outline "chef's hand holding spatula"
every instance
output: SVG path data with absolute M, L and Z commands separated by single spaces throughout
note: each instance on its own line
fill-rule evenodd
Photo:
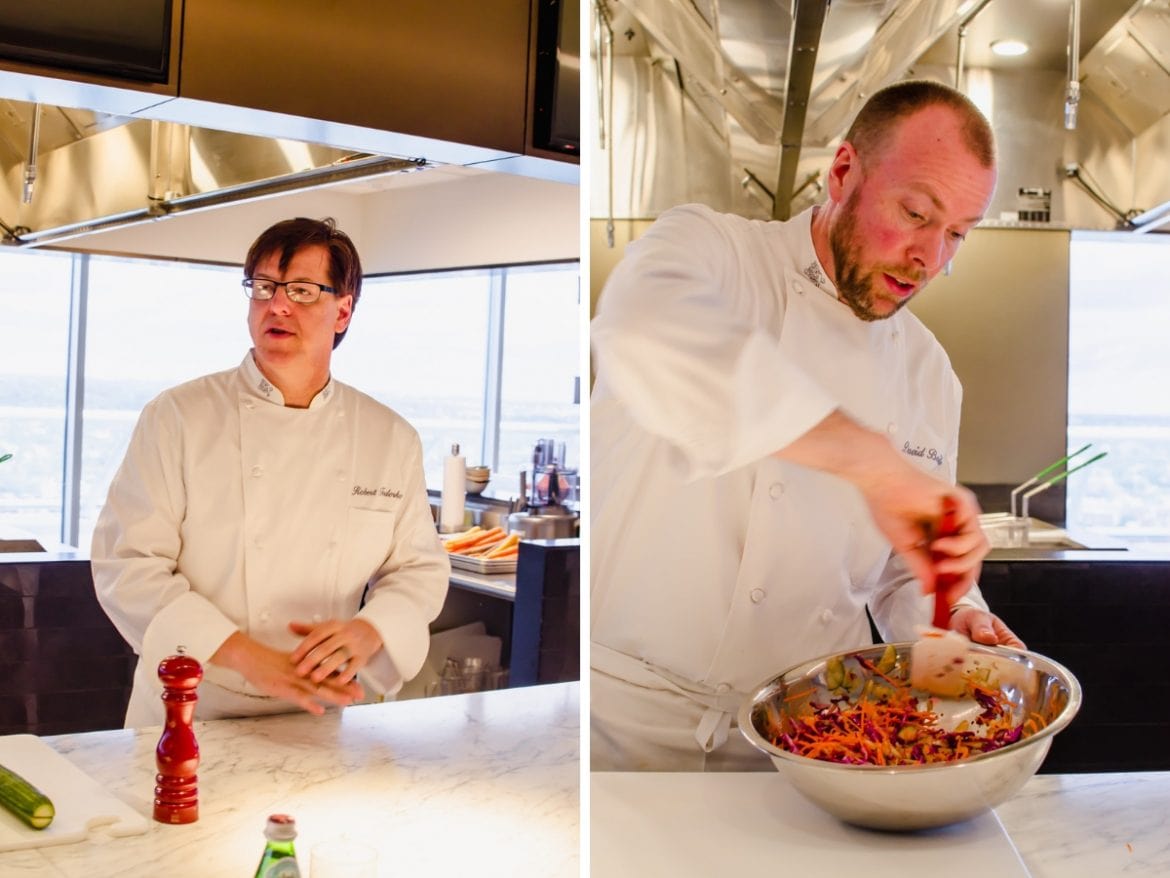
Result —
M 963 577 L 947 570 L 945 562 L 948 556 L 934 548 L 934 541 L 954 536 L 960 530 L 957 520 L 958 506 L 954 498 L 949 495 L 943 498 L 941 514 L 932 534 L 932 559 L 936 565 L 933 583 L 924 583 L 924 587 L 932 590 L 934 603 L 932 628 L 924 630 L 912 648 L 910 663 L 911 685 L 940 696 L 957 698 L 965 689 L 965 675 L 968 668 L 969 638 L 983 643 L 998 644 L 1023 648 L 1024 644 L 1001 620 L 977 607 L 956 607 L 955 603 L 971 586 Z

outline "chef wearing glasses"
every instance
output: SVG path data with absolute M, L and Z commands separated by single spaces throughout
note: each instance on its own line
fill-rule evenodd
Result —
M 237 368 L 196 379 L 161 393 L 142 412 L 95 529 L 91 557 L 97 596 L 112 621 L 139 656 L 126 719 L 127 728 L 163 722 L 157 667 L 161 659 L 180 650 L 204 664 L 196 718 L 205 719 L 305 710 L 315 714 L 362 699 L 366 686 L 381 694 L 394 693 L 421 668 L 429 645 L 428 626 L 442 608 L 450 570 L 428 505 L 419 435 L 399 414 L 330 375 L 331 355 L 347 331 L 361 291 L 362 269 L 354 244 L 331 221 L 296 218 L 278 223 L 262 233 L 247 253 L 243 286 L 250 300 L 247 320 L 253 346 Z

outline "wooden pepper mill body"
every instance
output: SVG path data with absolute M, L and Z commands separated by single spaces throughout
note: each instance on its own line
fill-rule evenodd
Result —
M 197 775 L 199 752 L 192 725 L 194 709 L 198 698 L 196 688 L 204 675 L 199 662 L 189 656 L 173 655 L 159 663 L 158 674 L 164 688 L 162 698 L 166 713 L 165 724 L 156 749 L 157 769 L 153 816 L 156 821 L 171 824 L 194 823 L 198 818 Z

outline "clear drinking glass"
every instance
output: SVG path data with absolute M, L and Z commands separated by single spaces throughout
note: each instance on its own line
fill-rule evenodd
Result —
M 311 853 L 309 878 L 377 878 L 377 852 L 374 847 L 358 841 L 342 838 L 318 843 L 312 849 Z

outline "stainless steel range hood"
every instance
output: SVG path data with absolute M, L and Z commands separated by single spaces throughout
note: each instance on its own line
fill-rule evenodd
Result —
M 546 94 L 549 73 L 536 56 L 548 21 L 547 3 L 483 4 L 475 0 L 346 3 L 342 9 L 307 0 L 241 5 L 230 0 L 152 0 L 163 33 L 135 18 L 135 4 L 70 2 L 14 5 L 3 17 L 5 28 L 0 37 L 0 225 L 5 243 L 26 246 L 59 243 L 96 230 L 351 180 L 443 168 L 448 177 L 488 173 L 576 185 L 577 158 L 538 138 L 535 123 L 557 103 Z M 383 189 L 407 183 L 398 178 L 364 183 Z
M 0 162 L 4 185 L 0 187 L 0 215 L 7 243 L 21 245 L 57 243 L 101 229 L 154 220 L 177 213 L 209 208 L 347 180 L 419 170 L 427 166 L 423 160 L 392 158 L 290 140 L 245 135 L 165 121 L 122 117 L 90 111 L 9 101 L 0 101 Z M 35 156 L 29 180 L 30 155 Z
M 600 70 L 588 105 L 606 141 L 593 141 L 592 217 L 651 218 L 670 205 L 693 200 L 752 217 L 785 216 L 820 199 L 820 177 L 852 116 L 869 93 L 900 78 L 925 77 L 960 85 L 991 117 L 1000 145 L 1000 183 L 989 214 L 990 224 L 1014 225 L 1034 223 L 1025 192 L 1047 192 L 1050 225 L 1093 229 L 1134 228 L 1138 216 L 1169 201 L 1170 85 L 1170 0 L 1081 0 L 1078 43 L 1080 112 L 1076 129 L 1064 128 L 1071 0 L 833 0 L 593 0 L 594 58 Z M 994 59 L 987 48 L 992 40 L 1022 29 L 1034 50 L 1022 59 Z
M 0 216 L 8 244 L 31 245 L 61 242 L 102 229 L 158 219 L 174 213 L 199 210 L 345 180 L 418 170 L 427 165 L 419 159 L 388 158 L 285 139 L 258 137 L 153 119 L 127 118 L 91 111 L 0 101 L 0 166 L 4 172 L 4 186 L 0 187 Z M 29 152 L 21 152 L 17 144 L 30 143 Z

